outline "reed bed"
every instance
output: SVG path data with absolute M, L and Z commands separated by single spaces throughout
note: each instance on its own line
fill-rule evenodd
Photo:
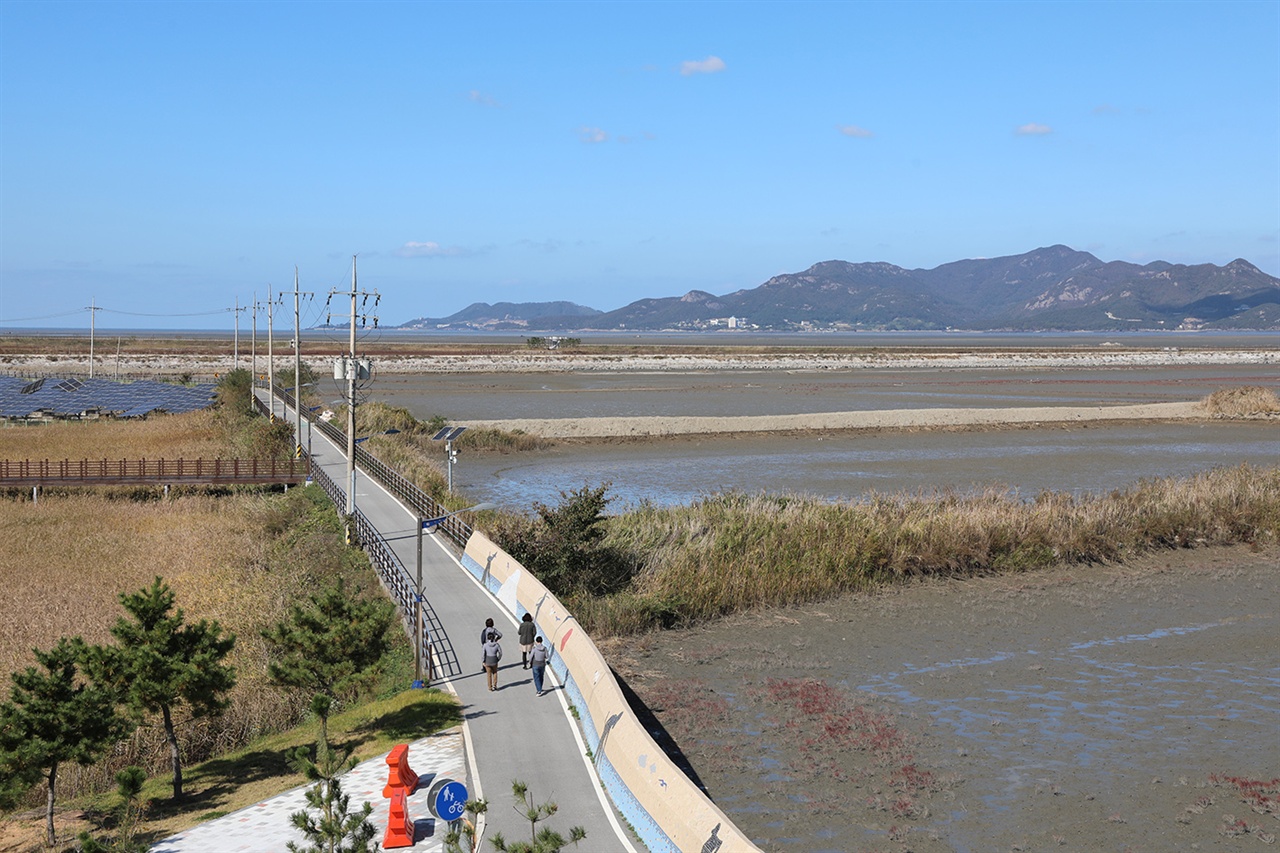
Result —
M 610 519 L 604 545 L 630 553 L 641 568 L 626 591 L 606 597 L 573 596 L 568 603 L 593 636 L 604 637 L 702 621 L 757 607 L 799 604 L 923 576 L 956 576 L 1027 571 L 1061 563 L 1109 562 L 1156 549 L 1240 543 L 1274 546 L 1280 536 L 1280 470 L 1245 465 L 1190 477 L 1144 480 L 1126 489 L 1085 497 L 1047 491 L 1029 500 L 999 489 L 973 496 L 951 494 L 877 495 L 862 503 L 833 505 L 809 497 L 721 494 L 684 507 L 645 507 Z
M 271 686 L 267 674 L 268 650 L 259 630 L 282 618 L 297 596 L 338 576 L 380 595 L 364 554 L 345 547 L 337 514 L 319 489 L 292 489 L 287 495 L 245 489 L 220 493 L 176 493 L 172 499 L 140 501 L 94 493 L 48 492 L 35 504 L 24 498 L 0 499 L 0 535 L 7 545 L 0 553 L 0 575 L 6 584 L 7 606 L 0 613 L 0 675 L 34 663 L 33 648 L 50 649 L 62 635 L 82 635 L 89 643 L 110 643 L 109 629 L 123 613 L 117 594 L 143 588 L 158 574 L 171 585 L 188 619 L 215 619 L 238 638 L 231 660 L 239 674 L 229 710 L 219 718 L 188 724 L 181 731 L 185 761 L 194 762 L 242 746 L 262 734 L 288 728 L 304 718 L 305 700 Z M 159 730 L 144 726 L 103 761 L 90 768 L 68 767 L 60 774 L 60 789 L 68 795 L 111 787 L 113 774 L 128 763 L 139 764 L 152 773 L 165 773 L 167 757 Z M 410 661 L 407 639 L 396 633 L 397 660 Z M 8 694 L 9 680 L 0 679 L 0 699 Z M 412 678 L 407 670 L 396 675 L 403 684 Z
M 209 458 L 226 455 L 224 427 L 220 415 L 212 409 L 179 415 L 159 416 L 137 421 L 102 420 L 62 421 L 36 426 L 0 426 L 0 456 L 6 459 L 146 459 Z
M 368 450 L 379 459 L 396 470 L 442 504 L 449 505 L 455 502 L 448 494 L 443 442 L 432 441 L 432 437 L 447 423 L 443 418 L 419 421 L 407 409 L 374 402 L 357 407 L 356 435 L 371 435 Z M 495 429 L 468 429 L 455 443 L 459 450 L 504 453 L 545 449 L 554 442 L 519 431 L 511 432 Z M 345 407 L 339 407 L 334 419 L 345 428 Z M 378 435 L 390 429 L 399 430 L 395 435 Z
M 1274 390 L 1259 386 L 1244 386 L 1234 388 L 1222 389 L 1213 393 L 1202 401 L 1205 408 L 1211 415 L 1222 417 L 1255 417 L 1280 413 L 1280 398 Z

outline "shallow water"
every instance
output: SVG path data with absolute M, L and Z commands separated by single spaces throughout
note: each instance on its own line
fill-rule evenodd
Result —
M 725 371 L 678 373 L 600 372 L 433 374 L 389 374 L 379 376 L 370 388 L 370 397 L 406 408 L 423 420 L 438 414 L 457 424 L 490 419 L 646 416 L 730 416 L 947 407 L 997 407 L 1055 405 L 1117 405 L 1196 400 L 1226 386 L 1257 385 L 1280 389 L 1280 372 L 1269 366 L 1232 366 L 1069 369 L 861 369 L 818 371 Z
M 1029 496 L 1046 489 L 1080 493 L 1112 490 L 1149 476 L 1180 476 L 1244 462 L 1273 466 L 1280 458 L 1280 427 L 1271 422 L 1187 424 L 1096 424 L 964 432 L 895 432 L 679 437 L 638 442 L 562 444 L 550 451 L 514 455 L 463 454 L 454 470 L 455 486 L 476 499 L 514 506 L 557 502 L 560 491 L 608 482 L 616 511 L 645 500 L 662 505 L 683 504 L 723 490 L 812 494 L 831 500 L 857 500 L 871 491 L 1008 488 Z M 669 374 L 605 373 L 411 375 L 382 377 L 371 387 L 371 397 L 406 408 L 423 420 L 439 412 L 458 425 L 472 419 L 662 415 L 753 415 L 943 407 L 983 407 L 1151 403 L 1201 399 L 1219 388 L 1255 385 L 1280 389 L 1280 376 L 1272 366 L 1216 366 L 1049 370 L 865 370 L 793 373 L 760 371 Z
M 1034 430 L 757 436 L 669 440 L 613 445 L 565 445 L 551 451 L 500 456 L 481 454 L 463 456 L 455 468 L 455 485 L 476 499 L 526 507 L 533 500 L 554 504 L 560 491 L 608 482 L 616 510 L 645 500 L 661 505 L 686 504 L 702 496 L 724 491 L 813 494 L 834 501 L 859 499 L 871 491 L 888 492 L 948 489 L 967 492 L 993 486 L 1031 497 L 1040 491 L 1103 492 L 1156 476 L 1188 476 L 1208 469 L 1242 463 L 1275 464 L 1280 460 L 1280 428 L 1267 424 L 1212 423 L 1208 424 L 1128 424 Z

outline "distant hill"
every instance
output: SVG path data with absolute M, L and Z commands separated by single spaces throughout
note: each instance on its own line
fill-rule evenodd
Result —
M 583 322 L 600 315 L 601 311 L 566 301 L 532 303 L 516 303 L 504 302 L 492 304 L 477 302 L 446 318 L 419 318 L 395 327 L 403 329 L 474 329 L 479 330 L 534 329 L 549 328 L 541 321 L 552 321 L 552 328 L 558 328 L 561 320 L 571 323 L 575 321 Z
M 759 286 L 720 296 L 696 290 L 679 297 L 641 299 L 615 311 L 603 312 L 566 302 L 486 305 L 480 302 L 448 318 L 413 320 L 401 328 L 515 328 L 541 331 L 705 329 L 734 327 L 770 330 L 827 329 L 874 330 L 949 329 L 979 330 L 1072 330 L 1095 331 L 1174 329 L 1280 329 L 1280 281 L 1240 258 L 1226 265 L 1175 265 L 1160 260 L 1145 265 L 1102 261 L 1088 253 L 1057 245 L 1014 256 L 956 261 L 931 269 L 908 270 L 888 263 L 821 262 L 802 272 L 775 276 Z

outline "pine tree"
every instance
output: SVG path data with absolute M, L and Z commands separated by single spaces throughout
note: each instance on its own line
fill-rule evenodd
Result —
M 85 766 L 96 761 L 109 746 L 126 735 L 129 729 L 127 722 L 117 714 L 114 693 L 96 684 L 85 682 L 78 670 L 87 648 L 81 639 L 64 637 L 48 652 L 34 651 L 41 668 L 27 667 L 23 672 L 10 674 L 13 683 L 9 700 L 0 706 L 0 778 L 5 780 L 1 799 L 8 799 L 30 788 L 43 776 L 47 783 L 46 825 L 48 842 L 52 847 L 56 841 L 53 818 L 59 766 L 69 760 Z
M 89 663 L 95 679 L 111 686 L 139 720 L 148 714 L 160 713 L 171 760 L 174 800 L 182 797 L 182 761 L 176 732 L 175 711 L 186 705 L 190 720 L 220 714 L 229 702 L 227 694 L 237 681 L 234 668 L 224 662 L 235 645 L 235 635 L 225 634 L 217 621 L 187 624 L 182 608 L 174 609 L 175 593 L 158 575 L 151 586 L 138 592 L 119 596 L 122 605 L 132 619 L 120 618 L 111 631 L 118 645 L 90 648 Z
M 115 836 L 108 842 L 95 838 L 87 832 L 81 832 L 77 837 L 80 843 L 80 853 L 146 853 L 150 845 L 135 838 L 145 818 L 145 808 L 141 801 L 141 791 L 146 778 L 145 773 L 139 766 L 129 766 L 117 773 L 115 778 L 121 803 L 115 810 Z
M 495 833 L 490 840 L 495 850 L 501 853 L 559 853 L 566 844 L 571 843 L 575 845 L 587 836 L 585 829 L 581 825 L 570 828 L 570 836 L 568 840 L 550 827 L 538 825 L 557 813 L 558 805 L 552 801 L 536 805 L 526 783 L 513 779 L 512 789 L 517 811 L 530 822 L 531 842 L 507 842 L 501 833 Z
M 322 739 L 318 742 L 315 762 L 310 759 L 307 748 L 301 747 L 289 757 L 289 765 L 317 784 L 304 793 L 310 809 L 291 814 L 291 823 L 304 834 L 310 846 L 302 847 L 290 841 L 287 846 L 291 853 L 369 853 L 377 847 L 371 845 L 377 829 L 369 819 L 373 806 L 368 802 L 356 813 L 350 812 L 350 797 L 342 792 L 339 777 L 358 762 L 347 753 L 338 753 Z M 324 703 L 325 697 L 317 695 L 315 704 Z
M 293 605 L 287 618 L 262 633 L 280 656 L 269 664 L 270 677 L 279 685 L 306 689 L 331 701 L 325 704 L 326 712 L 320 716 L 322 741 L 327 743 L 327 710 L 332 702 L 356 691 L 372 677 L 375 666 L 391 647 L 388 633 L 395 616 L 394 606 L 384 599 L 362 598 L 358 588 L 349 593 L 340 580 L 311 596 L 306 605 Z

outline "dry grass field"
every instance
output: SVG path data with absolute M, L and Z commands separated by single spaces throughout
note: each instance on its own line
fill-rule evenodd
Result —
M 26 489 L 0 493 L 0 574 L 6 589 L 6 605 L 0 612 L 0 698 L 9 693 L 8 673 L 34 663 L 33 648 L 48 649 L 63 635 L 79 635 L 92 644 L 111 642 L 110 628 L 123 613 L 117 596 L 143 588 L 157 575 L 166 580 L 189 619 L 215 619 L 238 637 L 232 660 L 239 674 L 231 708 L 219 721 L 189 727 L 184 734 L 187 760 L 197 760 L 238 746 L 263 733 L 291 725 L 301 717 L 302 702 L 266 685 L 267 649 L 259 631 L 282 617 L 296 596 L 337 575 L 369 589 L 377 585 L 362 554 L 344 547 L 336 514 L 324 495 L 310 490 L 273 491 L 247 488 L 212 491 L 174 488 L 166 499 L 159 487 L 44 490 L 35 503 Z M 212 411 L 139 422 L 72 422 L 4 430 L 3 455 L 7 458 L 161 458 L 226 456 L 227 435 Z M 127 752 L 107 766 L 65 772 L 59 784 L 64 797 L 103 785 L 126 759 L 156 769 L 164 764 L 155 731 L 142 729 Z
M 188 414 L 133 421 L 99 420 L 58 422 L 42 426 L 0 426 L 0 458 L 10 460 L 33 459 L 167 459 L 227 456 L 224 434 L 213 411 L 205 410 Z

